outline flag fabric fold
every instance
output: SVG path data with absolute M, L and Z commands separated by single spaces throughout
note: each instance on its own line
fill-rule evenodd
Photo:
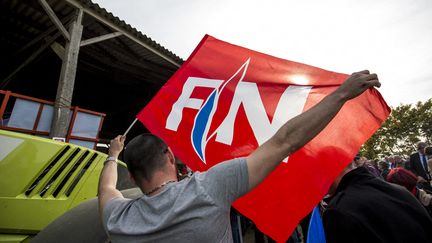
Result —
M 337 88 L 349 75 L 328 71 L 308 65 L 281 59 L 231 44 L 206 35 L 188 59 L 158 92 L 137 117 L 151 132 L 161 137 L 171 148 L 177 157 L 195 171 L 203 171 L 220 162 L 233 158 L 247 156 L 261 144 L 271 137 L 283 123 L 312 107 Z M 390 109 L 376 89 L 371 88 L 355 99 L 348 101 L 334 119 L 320 134 L 278 166 L 267 179 L 252 191 L 235 202 L 233 206 L 244 215 L 252 220 L 261 231 L 278 241 L 285 241 L 302 218 L 309 213 L 326 193 L 332 182 L 357 153 L 360 147 L 380 126 L 390 113 Z

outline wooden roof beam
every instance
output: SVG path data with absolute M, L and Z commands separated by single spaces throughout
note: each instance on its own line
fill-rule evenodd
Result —
M 82 40 L 80 45 L 81 47 L 84 46 L 96 43 L 113 38 L 117 37 L 121 35 L 124 35 L 120 32 L 112 32 L 114 33 L 107 34 L 92 38 L 84 40 Z
M 56 42 L 55 42 L 50 45 L 51 48 L 58 57 L 63 61 L 65 54 L 65 49 L 60 43 Z
M 14 55 L 16 55 L 22 52 L 28 48 L 32 46 L 39 41 L 48 36 L 54 31 L 56 30 L 56 25 L 52 26 L 40 34 L 31 41 L 17 51 L 16 51 Z M 73 16 L 74 17 L 76 15 L 72 14 L 64 18 L 63 17 L 62 23 L 65 23 L 66 27 L 67 26 L 73 21 L 71 21 Z
M 49 5 L 45 0 L 39 0 L 39 2 L 40 4 L 54 24 L 60 31 L 63 36 L 64 36 L 66 40 L 70 41 L 70 35 L 69 33 L 63 25 L 59 18 L 57 17 L 55 13 Z

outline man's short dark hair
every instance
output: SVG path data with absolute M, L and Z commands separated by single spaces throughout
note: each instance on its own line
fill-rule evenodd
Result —
M 425 142 L 419 142 L 417 145 L 417 149 L 420 150 L 424 149 L 427 145 Z
M 142 178 L 148 181 L 152 179 L 152 175 L 156 170 L 164 168 L 166 162 L 164 156 L 168 149 L 167 145 L 163 140 L 156 136 L 152 134 L 148 133 L 143 134 L 139 135 L 130 141 L 127 145 L 124 152 L 124 160 L 128 167 L 129 171 L 134 178 L 134 179 L 140 181 Z

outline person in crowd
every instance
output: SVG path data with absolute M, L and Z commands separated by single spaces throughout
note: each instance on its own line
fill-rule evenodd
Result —
M 426 147 L 425 150 L 425 154 L 426 154 L 428 158 L 428 163 L 427 161 L 429 172 L 429 174 L 432 178 L 432 147 L 428 146 L 430 147 Z
M 411 171 L 410 162 L 410 160 L 408 159 L 404 161 L 403 167 L 408 170 Z
M 373 160 L 368 160 L 369 164 L 370 164 L 374 167 L 379 170 L 379 168 L 378 164 L 379 160 L 377 159 L 371 159 Z
M 368 161 L 366 157 L 362 156 L 361 156 L 358 154 L 357 154 L 354 159 L 354 163 L 356 167 L 365 167 L 369 172 L 378 177 L 381 177 L 381 172 L 376 168 Z
M 424 187 L 430 189 L 432 189 L 430 185 L 431 178 L 428 167 L 427 162 L 428 159 L 426 154 L 425 153 L 425 149 L 427 145 L 425 142 L 419 142 L 417 145 L 417 152 L 411 155 L 410 158 L 410 166 L 411 170 L 418 178 L 418 182 Z
M 394 166 L 393 168 L 403 167 L 404 165 L 404 161 L 402 157 L 403 156 L 397 155 L 396 154 L 393 158 L 394 162 Z
M 366 158 L 362 156 L 358 153 L 354 158 L 354 162 L 357 168 L 358 167 L 363 166 L 367 160 Z
M 386 180 L 388 174 L 390 170 L 389 167 L 388 163 L 385 161 L 379 161 L 378 163 L 380 171 L 381 171 L 381 174 L 380 174 L 383 179 Z
M 395 168 L 394 157 L 392 154 L 390 157 L 389 155 L 386 159 L 387 162 L 389 166 L 389 169 Z
M 393 242 L 391 243 L 406 242 L 432 242 L 432 219 L 418 200 L 414 197 L 404 188 L 400 186 L 388 183 L 374 176 L 364 167 L 355 168 L 351 163 L 335 180 L 329 191 L 332 197 L 323 215 L 323 223 L 327 242 L 336 243 Z
M 124 160 L 132 177 L 144 195 L 136 200 L 125 199 L 116 188 L 117 176 L 117 159 L 124 146 L 125 136 L 118 136 L 112 140 L 109 152 L 109 156 L 101 172 L 98 191 L 99 209 L 103 225 L 113 242 L 128 242 L 132 241 L 147 242 L 232 242 L 232 237 L 229 214 L 231 203 L 261 183 L 279 164 L 282 160 L 299 149 L 313 138 L 326 127 L 347 101 L 359 95 L 369 88 L 380 85 L 376 74 L 371 74 L 367 71 L 362 71 L 351 75 L 341 86 L 310 109 L 285 123 L 269 140 L 260 146 L 246 158 L 239 158 L 217 164 L 204 173 L 196 172 L 188 179 L 177 181 L 175 157 L 170 148 L 157 136 L 150 134 L 139 135 L 129 142 L 124 154 Z
M 389 157 L 387 156 L 388 157 L 384 157 L 383 162 L 384 160 L 387 164 L 389 169 L 390 167 Z
M 364 164 L 364 168 L 365 166 L 371 174 L 379 178 L 382 178 L 380 170 L 373 165 L 370 161 L 371 160 L 367 160 Z
M 410 171 L 407 170 L 401 167 L 400 168 L 396 168 L 391 170 L 387 177 L 388 182 L 400 185 L 404 187 L 416 197 L 424 206 L 428 206 L 431 205 L 432 195 L 423 190 L 416 187 L 417 183 L 417 176 Z

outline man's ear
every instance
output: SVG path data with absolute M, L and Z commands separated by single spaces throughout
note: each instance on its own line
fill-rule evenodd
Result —
M 139 186 L 136 181 L 132 174 L 129 172 L 128 171 L 128 176 L 131 181 L 136 185 Z
M 170 148 L 170 147 L 167 148 L 168 152 L 167 153 L 169 161 L 171 164 L 175 164 L 175 157 L 171 149 Z

